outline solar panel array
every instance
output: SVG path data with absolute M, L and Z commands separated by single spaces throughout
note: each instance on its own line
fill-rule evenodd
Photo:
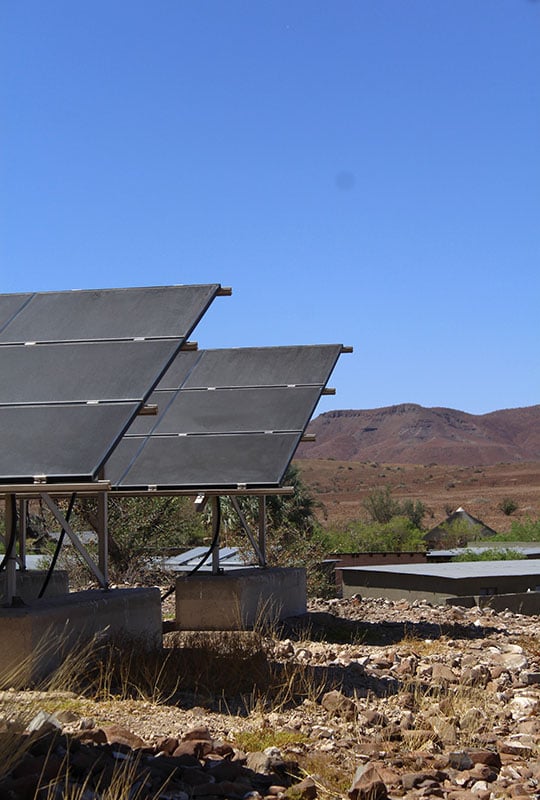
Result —
M 102 475 L 119 491 L 176 490 L 278 487 L 342 350 L 340 345 L 181 351 L 182 346 L 221 288 L 219 284 L 0 295 L 0 483 L 63 482 L 92 481 Z M 138 416 L 143 402 L 156 403 L 157 416 Z
M 32 482 L 38 477 L 50 482 L 94 480 L 110 454 L 220 289 L 218 285 L 159 287 L 0 295 L 0 483 Z
M 135 420 L 107 463 L 104 475 L 119 489 L 128 490 L 165 489 L 255 488 L 279 486 L 342 349 L 341 345 L 310 346 L 211 350 L 179 354 L 148 401 L 158 405 L 158 417 L 141 417 Z

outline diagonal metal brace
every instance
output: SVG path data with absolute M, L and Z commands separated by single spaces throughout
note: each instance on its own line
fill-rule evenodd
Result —
M 249 527 L 236 496 L 232 495 L 230 497 L 242 526 L 257 556 L 260 566 L 265 567 L 267 566 L 265 557 L 263 552 L 262 552 L 256 539 Z
M 97 580 L 102 588 L 107 588 L 107 581 L 99 567 L 95 564 L 78 538 L 77 535 L 47 492 L 39 492 L 50 511 L 66 533 L 77 551 Z

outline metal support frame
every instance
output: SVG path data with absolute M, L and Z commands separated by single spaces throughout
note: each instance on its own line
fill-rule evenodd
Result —
M 27 537 L 28 515 L 28 501 L 24 498 L 19 498 L 19 538 L 18 547 L 19 545 L 18 559 L 19 565 L 22 570 L 26 570 L 26 547 Z
M 55 518 L 65 531 L 79 555 L 84 561 L 102 588 L 106 589 L 108 586 L 108 581 L 106 576 L 102 571 L 99 566 L 95 564 L 78 538 L 77 535 L 68 522 L 53 500 L 47 492 L 40 492 L 41 496 L 49 509 Z
M 108 492 L 111 488 L 110 483 L 104 479 L 91 483 L 51 484 L 45 485 L 40 483 L 11 485 L 5 485 L 5 541 L 6 548 L 16 521 L 12 516 L 12 495 L 19 500 L 18 554 L 15 544 L 10 557 L 6 559 L 6 589 L 7 601 L 10 605 L 16 595 L 16 566 L 26 569 L 26 548 L 28 503 L 30 499 L 42 499 L 56 520 L 67 534 L 74 548 L 103 589 L 107 589 L 109 585 L 108 562 Z M 253 489 L 226 490 L 225 496 L 230 498 L 243 530 L 247 536 L 256 555 L 260 567 L 266 567 L 266 494 L 293 494 L 293 487 L 270 488 L 263 494 Z M 57 505 L 56 500 L 74 492 L 96 497 L 97 503 L 98 563 L 94 561 Z M 203 492 L 173 490 L 154 493 L 150 496 L 188 496 L 192 494 L 198 495 L 198 499 L 211 500 L 214 532 L 217 521 L 219 497 L 224 495 L 223 490 L 212 490 Z M 259 505 L 258 532 L 253 533 L 240 506 L 238 498 L 242 495 L 258 496 Z M 218 530 L 216 544 L 212 553 L 212 574 L 220 574 L 219 555 L 219 534 Z M 142 496 L 139 492 L 115 492 L 115 496 Z
M 219 497 L 214 495 L 211 499 L 212 515 L 212 528 L 214 532 L 215 540 L 212 552 L 212 574 L 216 575 L 220 574 L 219 557 L 220 533 L 219 528 L 214 531 L 215 527 L 220 525 L 220 520 L 218 519 L 219 511 Z
M 105 586 L 108 586 L 109 581 L 108 570 L 108 495 L 104 492 L 98 495 L 97 502 L 98 536 L 98 566 L 104 578 Z
M 5 533 L 6 563 L 5 567 L 6 571 L 6 588 L 5 593 L 7 606 L 11 605 L 16 594 L 16 569 L 17 565 L 16 554 L 16 543 L 14 540 L 9 553 L 8 549 L 16 523 L 16 518 L 13 512 L 15 495 L 11 493 L 5 495 Z
M 98 565 L 104 577 L 105 584 L 107 587 L 109 583 L 108 566 L 109 547 L 108 524 L 108 496 L 107 492 L 101 492 L 97 498 L 98 548 Z M 103 480 L 103 469 L 100 473 L 99 478 Z
M 266 555 L 266 495 L 259 496 L 259 517 L 258 521 L 259 535 L 259 539 L 258 541 L 259 545 L 261 566 L 267 566 Z
M 247 536 L 257 556 L 259 562 L 259 566 L 263 567 L 267 567 L 265 551 L 265 522 L 263 523 L 262 538 L 263 548 L 260 547 L 261 537 L 261 519 L 259 519 L 259 542 L 252 532 L 246 520 L 239 503 L 237 496 L 231 496 L 231 500 L 239 519 L 243 529 Z M 261 496 L 259 503 L 259 513 L 261 513 L 261 500 L 264 500 L 264 496 Z M 265 501 L 264 503 L 264 511 L 265 509 Z

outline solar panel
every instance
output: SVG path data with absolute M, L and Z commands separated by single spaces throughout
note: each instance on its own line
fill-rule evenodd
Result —
M 37 477 L 43 477 L 50 481 L 62 481 L 67 479 L 75 481 L 92 480 L 98 472 L 110 452 L 115 446 L 138 409 L 138 403 L 118 403 L 105 405 L 76 405 L 6 406 L 0 407 L 0 481 L 6 483 L 31 482 Z
M 0 295 L 0 333 L 2 332 L 6 325 L 8 325 L 29 299 L 33 296 L 29 294 L 10 294 L 8 295 Z
M 117 488 L 138 490 L 150 487 L 185 489 L 236 488 L 244 484 L 246 488 L 275 487 L 279 486 L 301 437 L 301 432 L 291 433 L 262 433 L 192 436 L 153 436 L 146 439 L 127 437 L 122 440 L 107 463 L 105 475 Z
M 0 331 L 0 343 L 46 342 L 67 341 L 91 341 L 138 338 L 187 338 L 218 292 L 219 284 L 195 286 L 175 286 L 37 293 L 30 296 L 13 295 L 13 300 L 6 302 L 6 313 L 12 312 L 19 298 L 26 299 L 18 311 Z
M 0 482 L 30 481 L 37 475 L 49 481 L 93 480 L 139 410 L 220 288 L 218 283 L 206 286 L 158 287 L 17 295 L 0 295 L 0 442 Z
M 149 431 L 156 435 L 229 433 L 234 432 L 299 431 L 303 429 L 319 399 L 320 392 L 317 387 L 271 387 L 251 389 L 228 389 L 183 391 L 176 395 L 172 392 L 155 392 L 149 401 L 164 407 L 164 413 L 159 415 L 157 422 L 154 417 L 144 417 L 135 422 L 129 433 Z
M 176 388 L 238 387 L 304 385 L 324 385 L 333 369 L 341 352 L 341 345 L 316 345 L 312 346 L 290 346 L 249 348 L 211 349 L 190 355 L 197 356 L 195 370 L 194 363 L 190 363 L 190 373 L 186 376 L 185 364 L 187 353 L 176 360 L 158 386 L 159 389 Z
M 45 403 L 134 400 L 143 401 L 148 393 L 149 388 L 166 368 L 178 349 L 178 341 L 162 340 L 66 344 L 44 344 L 32 346 L 14 345 L 0 346 L 0 361 L 3 379 L 0 383 L 0 404 Z
M 106 465 L 106 476 L 119 489 L 142 489 L 149 486 L 178 489 L 235 487 L 242 484 L 250 488 L 278 487 L 342 349 L 340 345 L 313 346 L 211 350 L 198 353 L 180 353 L 158 385 L 150 400 L 158 404 L 158 416 L 136 419 L 121 443 Z

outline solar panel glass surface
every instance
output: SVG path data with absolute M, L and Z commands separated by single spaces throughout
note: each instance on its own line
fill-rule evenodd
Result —
M 107 289 L 41 293 L 34 294 L 22 309 L 0 333 L 0 342 L 28 342 L 104 340 L 142 337 L 149 338 L 185 338 L 189 335 L 216 295 L 219 284 L 195 286 L 149 287 L 111 290 Z
M 196 286 L 152 287 L 111 290 L 92 290 L 11 295 L 0 295 L 0 370 L 3 378 L 0 388 L 0 438 L 2 445 L 0 480 L 5 483 L 26 481 L 37 475 L 53 480 L 72 481 L 93 479 L 167 368 L 189 334 L 219 291 L 219 284 Z
M 253 433 L 249 434 L 151 437 L 145 440 L 134 438 L 123 439 L 113 453 L 106 466 L 105 477 L 120 489 L 140 489 L 148 487 L 187 489 L 236 488 L 240 483 L 249 487 L 278 487 L 300 439 L 302 433 L 279 433 L 269 434 Z
M 167 340 L 155 341 L 135 341 L 65 344 L 46 344 L 30 346 L 18 345 L 0 346 L 0 368 L 5 379 L 0 384 L 0 404 L 82 402 L 93 401 L 144 400 L 150 387 L 167 367 L 178 347 L 178 342 Z
M 203 351 L 196 367 L 183 384 L 185 388 L 268 386 L 299 385 L 324 385 L 336 363 L 341 351 L 341 345 L 316 345 L 312 346 L 294 346 L 254 348 L 243 348 Z
M 91 480 L 97 473 L 108 455 L 122 435 L 138 407 L 138 403 L 119 403 L 108 405 L 36 406 L 0 406 L 0 433 L 2 444 L 0 451 L 0 481 L 5 483 L 18 482 L 32 482 L 35 476 L 46 476 L 48 480 Z
M 310 346 L 213 350 L 196 353 L 180 353 L 150 398 L 158 407 L 158 416 L 136 419 L 107 465 L 107 477 L 120 489 L 158 485 L 164 488 L 216 488 L 241 484 L 274 487 L 279 485 L 341 351 L 341 345 Z M 165 386 L 179 388 L 163 390 Z

